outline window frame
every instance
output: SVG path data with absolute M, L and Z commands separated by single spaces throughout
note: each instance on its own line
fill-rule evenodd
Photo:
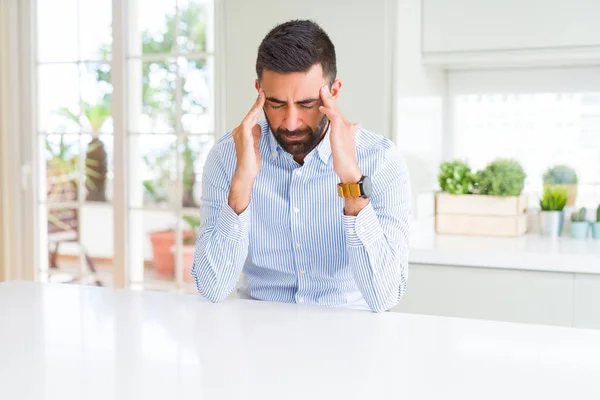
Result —
M 22 233 L 15 242 L 20 261 L 20 278 L 45 281 L 48 276 L 40 262 L 47 252 L 47 244 L 44 229 L 40 228 L 40 199 L 36 187 L 39 177 L 40 159 L 38 147 L 37 104 L 38 99 L 37 54 L 36 0 L 9 0 L 9 9 L 19 16 L 9 28 L 9 37 L 14 43 L 17 38 L 19 46 L 16 64 L 22 67 L 9 72 L 19 73 L 16 82 L 19 95 L 18 119 L 20 136 L 19 148 L 21 159 L 14 164 L 19 168 L 18 181 L 23 187 L 23 191 L 15 197 L 15 204 L 20 205 L 22 211 L 18 215 Z M 130 230 L 129 217 L 131 210 L 128 193 L 128 176 L 129 153 L 128 148 L 129 130 L 127 110 L 130 99 L 127 89 L 128 63 L 131 58 L 127 49 L 128 38 L 129 0 L 112 0 L 112 56 L 109 63 L 111 67 L 113 132 L 114 170 L 112 207 L 113 211 L 113 276 L 115 288 L 126 288 L 130 286 L 130 273 L 132 268 L 129 264 L 128 247 Z M 192 56 L 210 56 L 214 59 L 213 96 L 214 141 L 225 133 L 224 96 L 224 71 L 222 67 L 224 58 L 223 23 L 224 10 L 223 0 L 213 0 L 214 12 L 214 51 L 210 53 L 193 53 Z M 182 250 L 181 235 L 176 235 L 179 239 L 176 245 L 176 280 L 167 284 L 179 290 L 189 285 L 182 282 Z M 190 212 L 180 207 L 167 209 L 176 215 L 178 223 L 176 232 L 181 232 L 181 216 Z M 173 53 L 160 58 L 176 58 L 179 53 Z M 178 183 L 182 181 L 182 176 L 177 176 Z M 140 58 L 157 58 L 153 55 Z M 188 59 L 190 54 L 180 54 Z M 198 136 L 192 133 L 189 137 Z

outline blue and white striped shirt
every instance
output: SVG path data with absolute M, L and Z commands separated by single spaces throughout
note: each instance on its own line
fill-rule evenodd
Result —
M 231 132 L 219 139 L 208 155 L 202 178 L 201 223 L 197 240 L 192 271 L 199 293 L 214 302 L 223 300 L 234 290 L 243 271 L 243 291 L 252 298 L 269 301 L 366 308 L 376 312 L 385 311 L 397 304 L 406 290 L 408 269 L 410 202 L 410 188 L 408 172 L 394 144 L 385 137 L 360 129 L 356 133 L 357 160 L 363 174 L 371 178 L 373 191 L 369 204 L 355 216 L 343 215 L 344 200 L 338 196 L 337 187 L 339 179 L 333 169 L 329 132 L 317 147 L 307 155 L 302 166 L 278 145 L 266 122 L 262 122 L 262 134 L 259 145 L 263 164 L 254 184 L 249 207 L 238 216 L 228 205 L 230 186 L 236 165 L 236 152 Z

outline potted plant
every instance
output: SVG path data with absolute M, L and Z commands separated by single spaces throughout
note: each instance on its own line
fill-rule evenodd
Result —
M 523 190 L 526 176 L 521 166 L 517 161 L 509 159 L 500 159 L 491 163 L 483 170 L 477 173 L 474 178 L 474 189 L 476 193 L 491 196 L 506 197 L 519 196 Z
M 554 187 L 558 185 L 564 186 L 567 191 L 567 206 L 572 207 L 575 205 L 577 194 L 577 188 L 578 178 L 576 173 L 573 168 L 565 165 L 555 165 L 546 171 L 543 176 L 543 180 L 544 186 L 549 186 Z
M 473 174 L 469 165 L 465 162 L 458 160 L 457 161 L 447 162 L 443 162 L 440 166 L 440 171 L 438 175 L 438 181 L 443 192 L 456 195 L 467 194 L 472 193 L 473 185 Z
M 149 233 L 153 257 L 153 265 L 157 273 L 163 275 L 169 275 L 174 273 L 175 269 L 175 261 L 172 250 L 176 242 L 176 236 L 175 229 L 166 229 L 168 230 L 154 231 Z M 154 183 L 146 180 L 143 184 L 146 191 L 146 195 L 151 198 L 157 203 L 163 200 L 163 196 L 162 191 L 156 189 Z M 194 232 L 187 230 L 183 230 L 182 233 L 184 243 L 193 238 Z
M 154 204 L 167 202 L 173 194 L 170 190 L 174 165 L 172 155 L 176 150 L 174 145 L 158 153 L 144 156 L 144 160 L 153 173 L 154 179 L 144 181 L 145 197 Z M 175 228 L 166 230 L 150 232 L 149 234 L 152 247 L 154 267 L 157 273 L 165 275 L 173 274 L 175 269 L 174 247 L 176 242 Z M 193 167 L 195 156 L 190 149 L 186 138 L 183 147 L 183 191 L 182 207 L 193 207 L 197 206 L 193 198 L 193 193 L 196 182 Z M 182 233 L 183 243 L 194 243 L 195 231 L 195 222 L 194 217 L 183 217 L 192 230 L 184 229 Z M 193 245 L 191 249 L 184 247 L 184 257 L 193 257 Z
M 571 214 L 570 233 L 572 238 L 579 239 L 583 239 L 587 238 L 588 234 L 589 227 L 589 223 L 586 219 L 587 214 L 587 210 L 585 208 L 581 208 L 580 210 Z
M 599 205 L 596 211 L 596 215 L 595 222 L 591 222 L 592 233 L 592 237 L 595 239 L 600 239 L 600 205 Z
M 543 198 L 540 201 L 540 206 L 541 208 L 539 226 L 540 226 L 540 233 L 544 236 L 553 238 L 557 238 L 562 231 L 563 217 L 563 210 L 567 201 L 567 189 L 561 186 L 554 187 L 546 186 L 544 190 Z
M 86 201 L 106 202 L 106 188 L 108 169 L 108 158 L 105 146 L 100 137 L 100 133 L 102 128 L 106 122 L 111 116 L 111 110 L 109 101 L 105 99 L 97 103 L 92 104 L 82 101 L 81 106 L 82 108 L 81 117 L 67 108 L 61 108 L 58 113 L 76 123 L 82 125 L 85 129 L 90 131 L 92 138 L 87 147 L 85 161 L 85 180 L 87 192 Z
M 438 179 L 442 191 L 436 194 L 436 214 L 435 221 L 437 233 L 500 236 L 516 237 L 524 234 L 527 229 L 527 218 L 526 214 L 527 202 L 526 196 L 522 195 L 525 177 L 525 173 L 517 161 L 508 159 L 499 159 L 489 164 L 484 170 L 473 173 L 467 163 L 460 161 L 446 162 L 441 164 Z

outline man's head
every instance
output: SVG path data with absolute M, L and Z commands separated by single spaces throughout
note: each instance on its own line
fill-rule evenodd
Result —
M 295 20 L 278 25 L 266 35 L 259 47 L 256 65 L 257 78 L 256 89 L 263 89 L 266 99 L 264 109 L 267 121 L 276 139 L 282 148 L 297 158 L 303 159 L 320 141 L 327 126 L 328 120 L 318 109 L 321 104 L 320 89 L 329 84 L 332 95 L 337 98 L 342 83 L 336 79 L 337 71 L 335 49 L 327 34 L 314 22 Z

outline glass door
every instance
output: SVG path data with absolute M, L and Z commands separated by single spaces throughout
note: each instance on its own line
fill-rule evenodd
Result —
M 202 169 L 208 152 L 215 142 L 215 6 L 212 0 L 169 0 L 153 3 L 150 8 L 140 0 L 127 1 L 95 0 L 37 0 L 36 9 L 37 176 L 38 230 L 38 275 L 43 280 L 111 286 L 114 282 L 113 260 L 118 259 L 120 247 L 126 249 L 125 285 L 135 289 L 195 290 L 190 274 L 195 238 L 198 227 Z M 113 29 L 113 15 L 123 15 L 124 21 L 118 21 L 125 29 Z M 120 218 L 124 220 L 123 244 L 115 232 L 122 222 Z M 112 71 L 123 71 L 123 79 L 112 81 Z M 113 93 L 122 93 L 124 101 L 113 102 Z M 112 119 L 116 114 L 124 119 L 123 126 Z M 126 201 L 112 201 L 124 192 Z M 122 150 L 124 156 L 115 162 Z M 125 46 L 112 46 L 123 41 Z

